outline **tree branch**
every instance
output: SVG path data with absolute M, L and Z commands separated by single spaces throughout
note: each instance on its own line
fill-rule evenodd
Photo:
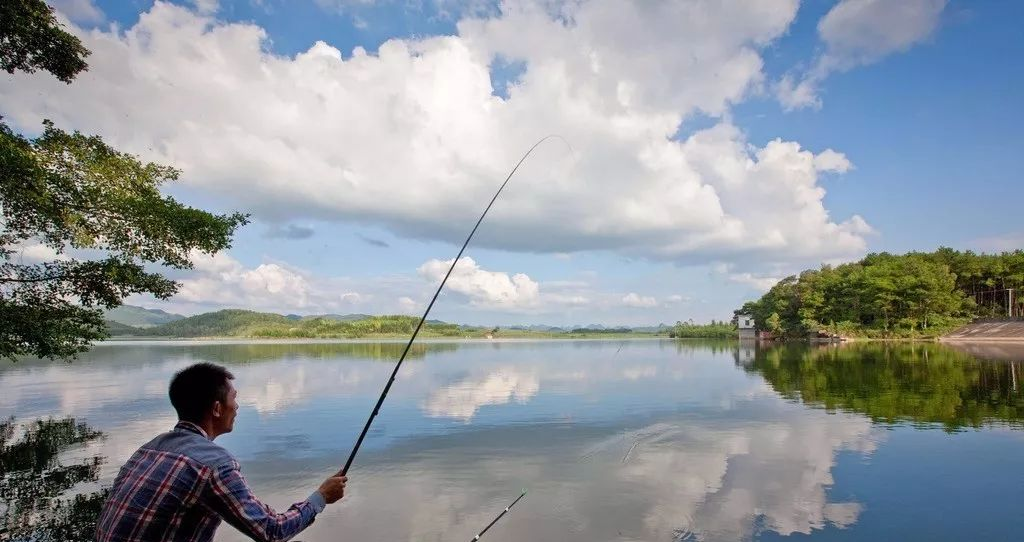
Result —
M 29 279 L 7 278 L 0 278 L 0 283 L 33 283 L 44 282 L 54 280 L 66 280 L 74 277 L 74 275 L 54 275 L 50 276 L 47 276 Z

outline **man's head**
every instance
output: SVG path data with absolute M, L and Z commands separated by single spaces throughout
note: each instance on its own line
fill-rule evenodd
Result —
M 217 436 L 231 431 L 238 407 L 236 400 L 236 391 L 231 382 L 234 377 L 232 373 L 220 366 L 210 363 L 198 363 L 176 373 L 171 381 L 169 389 L 170 400 L 178 415 L 179 420 L 192 422 L 206 430 L 211 439 Z

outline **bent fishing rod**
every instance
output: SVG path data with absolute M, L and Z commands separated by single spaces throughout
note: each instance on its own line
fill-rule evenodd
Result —
M 548 135 L 537 141 L 520 159 L 512 169 L 486 207 L 463 244 L 433 296 L 424 313 L 420 319 L 403 351 L 352 450 L 344 466 L 338 474 L 345 476 L 348 471 L 385 399 L 396 378 L 397 374 L 421 328 L 425 322 L 430 311 L 442 290 L 445 284 L 486 215 L 517 170 L 539 145 L 551 138 L 562 138 L 556 135 Z

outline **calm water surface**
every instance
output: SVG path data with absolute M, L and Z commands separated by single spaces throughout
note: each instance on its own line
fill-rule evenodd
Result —
M 757 348 L 737 344 L 638 340 L 616 341 L 421 343 L 406 363 L 350 474 L 349 493 L 341 505 L 331 506 L 299 539 L 309 542 L 347 540 L 469 540 L 526 487 L 528 496 L 484 537 L 490 541 L 724 540 L 1021 540 L 1024 532 L 1024 381 L 1020 353 L 966 352 L 939 345 L 869 345 Z M 344 461 L 403 345 L 392 343 L 225 344 L 221 343 L 106 343 L 72 364 L 32 361 L 0 364 L 0 414 L 26 421 L 41 417 L 70 415 L 105 433 L 106 438 L 72 450 L 66 457 L 102 456 L 98 483 L 109 483 L 121 463 L 142 443 L 173 425 L 175 418 L 165 395 L 173 372 L 198 360 L 226 364 L 235 374 L 241 407 L 234 432 L 217 440 L 237 456 L 251 484 L 265 501 L 281 509 L 303 498 Z M 225 524 L 217 540 L 243 540 Z

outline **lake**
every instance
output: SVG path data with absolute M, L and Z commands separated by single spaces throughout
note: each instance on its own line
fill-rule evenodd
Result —
M 308 542 L 347 540 L 469 540 L 526 488 L 528 495 L 482 538 L 489 541 L 726 540 L 1021 540 L 1024 528 L 1024 377 L 1020 358 L 934 344 L 871 344 L 763 347 L 726 342 L 654 340 L 423 342 L 415 345 L 352 468 L 346 499 L 326 510 L 298 539 Z M 138 446 L 176 422 L 165 391 L 173 372 L 199 360 L 224 364 L 235 374 L 240 408 L 234 431 L 216 441 L 236 455 L 257 495 L 280 510 L 305 497 L 344 462 L 403 345 L 384 342 L 309 343 L 111 342 L 99 345 L 72 364 L 27 360 L 0 364 L 0 414 L 25 422 L 42 417 L 71 416 L 104 434 L 59 455 L 63 464 L 100 457 L 78 489 L 90 490 L 110 482 L 120 465 Z M 230 526 L 222 525 L 217 540 L 243 540 Z

